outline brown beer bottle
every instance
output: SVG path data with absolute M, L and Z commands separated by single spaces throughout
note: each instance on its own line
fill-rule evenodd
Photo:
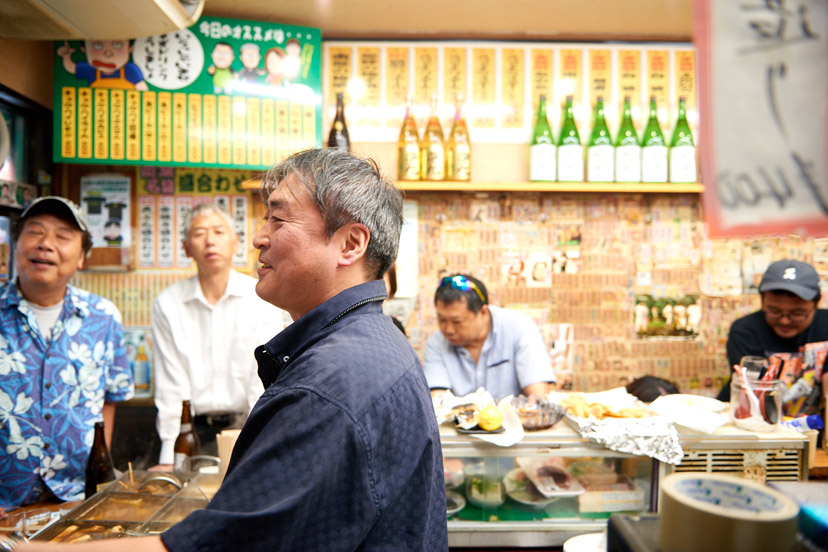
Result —
M 335 148 L 339 148 L 350 151 L 350 141 L 344 115 L 343 93 L 339 92 L 337 96 L 336 114 L 329 134 L 328 147 Z
M 111 456 L 105 441 L 104 428 L 104 423 L 101 421 L 94 424 L 94 438 L 92 447 L 87 461 L 85 473 L 86 478 L 85 483 L 85 498 L 89 498 L 115 479 L 115 473 Z
M 194 430 L 190 403 L 189 399 L 182 402 L 182 410 L 180 424 L 180 432 L 174 444 L 174 471 L 181 471 L 185 458 L 198 455 L 199 454 L 200 444 L 197 435 Z

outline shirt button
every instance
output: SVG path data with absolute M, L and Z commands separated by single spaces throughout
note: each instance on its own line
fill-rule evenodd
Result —
M 45 443 L 43 447 L 44 449 L 48 449 L 50 446 L 50 444 L 49 443 Z
M 44 417 L 47 421 L 48 420 L 51 418 L 51 414 L 48 413 L 44 415 Z
M 48 383 L 45 383 L 45 388 L 48 389 L 51 387 L 51 383 L 50 382 L 46 382 Z

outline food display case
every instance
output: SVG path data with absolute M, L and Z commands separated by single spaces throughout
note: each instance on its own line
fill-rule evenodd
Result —
M 445 470 L 449 540 L 450 547 L 536 547 L 559 546 L 573 535 L 603 531 L 611 513 L 638 513 L 656 511 L 658 507 L 658 480 L 675 471 L 725 472 L 755 480 L 799 480 L 807 478 L 807 437 L 784 428 L 770 433 L 754 433 L 726 424 L 710 434 L 692 432 L 677 426 L 684 456 L 680 465 L 674 466 L 646 457 L 612 451 L 584 439 L 564 420 L 551 428 L 538 431 L 526 431 L 520 442 L 508 447 L 500 447 L 457 431 L 451 424 L 442 424 L 440 428 Z
M 67 543 L 155 534 L 159 534 L 187 516 L 191 511 L 204 508 L 217 489 L 216 474 L 178 472 L 171 474 L 135 470 L 132 474 L 126 473 L 92 497 L 83 502 L 55 522 L 50 524 L 33 536 L 32 540 Z

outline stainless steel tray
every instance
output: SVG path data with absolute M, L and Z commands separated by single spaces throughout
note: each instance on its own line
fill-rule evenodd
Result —
M 128 531 L 135 531 L 140 525 L 136 523 L 122 523 L 103 521 L 70 521 L 66 519 L 61 519 L 51 524 L 33 536 L 31 540 L 40 541 L 51 541 L 59 537 L 55 542 L 74 542 L 79 538 L 84 538 L 76 542 L 116 538 L 120 538 Z M 82 537 L 89 534 L 89 538 Z M 72 530 L 69 528 L 77 528 Z

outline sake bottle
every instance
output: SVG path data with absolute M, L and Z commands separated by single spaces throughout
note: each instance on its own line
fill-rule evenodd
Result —
M 658 121 L 655 95 L 650 97 L 649 118 L 642 139 L 642 182 L 667 182 L 667 147 Z
M 106 486 L 111 482 L 115 480 L 115 473 L 111 456 L 105 440 L 104 427 L 104 422 L 100 421 L 94 423 L 94 432 L 93 443 L 87 461 L 85 469 L 85 498 L 89 498 Z
M 446 150 L 446 177 L 449 180 L 460 181 L 470 181 L 471 164 L 470 138 L 466 122 L 462 114 L 462 95 L 458 95 L 454 119 L 452 128 L 450 132 Z
M 194 428 L 190 400 L 182 400 L 182 412 L 180 422 L 180 431 L 174 443 L 174 471 L 182 471 L 185 459 L 199 454 L 200 450 L 200 442 Z
M 540 96 L 530 148 L 530 158 L 529 181 L 554 181 L 556 177 L 556 147 L 552 131 L 548 121 L 546 110 L 546 98 L 544 94 Z
M 340 91 L 336 96 L 337 100 L 335 117 L 329 134 L 328 147 L 335 148 L 340 148 L 349 151 L 350 147 L 350 142 L 346 122 L 345 124 L 343 95 Z
M 692 134 L 686 118 L 686 103 L 684 97 L 679 97 L 679 104 L 677 121 L 672 136 L 669 153 L 669 182 L 696 182 L 696 152 Z
M 398 180 L 420 180 L 420 162 L 419 137 L 412 111 L 412 101 L 410 98 L 407 102 L 405 116 L 400 132 L 398 143 Z
M 603 98 L 598 96 L 593 115 L 592 130 L 587 150 L 587 182 L 612 182 L 614 174 L 614 150 L 604 114 Z
M 431 112 L 420 144 L 421 164 L 421 178 L 424 180 L 445 180 L 445 148 L 442 128 L 437 113 L 437 97 L 435 93 L 432 98 L 431 103 Z
M 572 104 L 573 100 L 572 96 L 567 96 L 565 105 L 563 109 L 563 120 L 560 134 L 558 139 L 557 160 L 558 180 L 565 182 L 583 182 L 584 163 L 583 150 L 574 117 Z
M 615 144 L 615 182 L 641 182 L 641 147 L 631 115 L 631 98 L 627 95 L 624 100 L 622 118 Z

